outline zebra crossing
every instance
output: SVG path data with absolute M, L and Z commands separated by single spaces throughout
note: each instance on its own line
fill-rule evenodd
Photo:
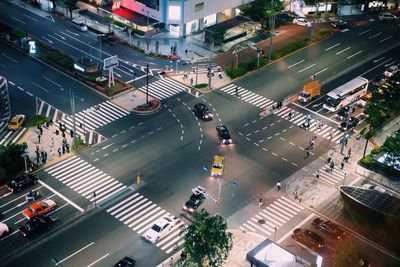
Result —
M 311 123 L 309 131 L 313 132 L 318 135 L 328 139 L 333 142 L 338 143 L 340 142 L 341 137 L 343 137 L 345 133 L 336 128 L 333 127 L 329 125 L 325 124 L 319 129 L 318 130 L 317 120 L 311 118 L 310 125 Z M 290 120 L 293 123 L 300 126 L 307 119 L 307 115 L 300 113 L 285 106 L 280 109 L 279 110 L 274 112 L 274 114 L 287 120 L 289 120 L 288 115 L 291 111 L 292 112 L 292 116 Z
M 26 132 L 27 128 L 21 128 L 16 131 L 7 129 L 0 133 L 0 145 L 5 145 L 9 144 L 16 143 L 21 136 Z
M 231 84 L 227 86 L 220 89 L 222 91 L 226 93 L 236 97 L 244 101 L 260 108 L 270 107 L 271 106 L 275 104 L 275 102 L 271 100 L 246 89 L 235 84 Z M 236 87 L 237 89 L 237 95 L 236 92 Z
M 148 88 L 148 94 L 152 97 L 161 100 L 168 98 L 182 92 L 189 92 L 190 88 L 189 87 L 178 82 L 170 78 L 166 77 L 162 78 L 164 79 L 160 79 L 151 83 L 149 83 Z M 138 89 L 144 93 L 146 93 L 146 85 L 143 86 Z
M 106 210 L 108 213 L 123 223 L 131 229 L 141 235 L 143 235 L 153 224 L 159 218 L 171 215 L 166 211 L 158 206 L 150 200 L 140 194 L 135 192 L 117 204 Z M 164 236 L 155 243 L 156 246 L 168 254 L 174 251 L 174 249 L 182 245 L 184 242 L 180 234 L 181 230 L 186 225 L 180 220 L 176 220 L 174 227 Z
M 329 164 L 326 164 L 324 167 L 318 170 L 319 180 L 322 180 L 332 185 L 335 185 L 343 183 L 344 177 L 349 173 L 344 170 L 339 169 L 339 167 L 335 167 L 332 171 L 330 171 L 329 166 Z M 313 175 L 317 177 L 317 172 L 316 171 Z
M 59 181 L 66 185 L 85 198 L 92 202 L 100 203 L 128 187 L 112 177 L 103 172 L 91 164 L 74 155 L 73 156 L 50 167 L 45 169 L 46 172 Z
M 193 70 L 194 68 L 196 73 L 197 72 L 199 74 L 204 74 L 208 73 L 209 63 L 200 63 L 198 64 L 193 66 Z M 212 63 L 211 66 L 211 70 L 215 73 L 217 73 L 219 69 L 220 71 L 220 66 L 219 66 L 214 63 Z
M 264 208 L 250 219 L 241 225 L 239 228 L 244 231 L 249 231 L 253 232 L 258 233 L 264 236 L 268 236 L 274 233 L 277 226 L 279 228 L 290 220 L 304 209 L 302 206 L 291 200 L 283 196 L 281 196 L 276 200 L 265 208 Z

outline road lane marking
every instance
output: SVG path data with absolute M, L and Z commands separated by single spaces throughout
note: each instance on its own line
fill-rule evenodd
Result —
M 102 147 L 102 150 L 106 149 L 111 146 L 114 145 L 112 144 L 114 143 L 110 144 L 106 146 Z
M 359 51 L 355 53 L 354 54 L 347 57 L 347 59 L 349 59 L 363 52 L 361 51 Z
M 90 267 L 94 265 L 95 264 L 108 256 L 109 256 L 109 253 L 106 254 L 93 262 L 90 264 L 86 266 L 89 267 Z
M 72 206 L 76 208 L 78 210 L 83 213 L 84 211 L 84 209 L 79 206 L 69 199 L 51 187 L 42 181 L 40 180 L 38 180 L 39 183 L 44 186 L 58 196 L 67 202 Z
M 30 81 L 31 83 L 43 90 L 48 93 L 49 93 L 49 90 L 46 89 L 32 81 Z
M 379 41 L 381 43 L 393 37 L 392 35 Z
M 52 33 L 55 35 L 59 37 L 64 40 L 66 40 L 66 38 L 57 33 Z M 49 35 L 50 37 L 50 34 Z
M 23 24 L 27 24 L 25 22 L 16 18 L 12 16 L 11 18 Z
M 380 35 L 384 33 L 380 32 L 374 35 L 369 37 L 369 39 L 371 39 Z
M 317 75 L 327 70 L 329 68 L 324 68 L 323 70 L 319 71 L 313 75 Z
M 52 44 L 54 44 L 52 43 L 54 42 L 49 39 L 43 36 L 41 36 L 41 38 L 47 41 Z
M 56 263 L 55 265 L 58 265 L 70 258 L 82 251 L 87 248 L 94 244 L 94 242 L 92 242 L 90 243 L 77 251 L 68 256 L 61 260 Z
M 40 21 L 28 15 L 24 14 L 23 13 L 24 16 L 33 20 L 37 22 Z
M 18 61 L 14 59 L 3 53 L 0 54 L 2 55 L 15 63 L 18 63 Z
M 49 78 L 45 76 L 43 76 L 43 78 L 51 83 L 52 83 L 59 87 L 61 87 L 63 86 L 55 82 Z
M 289 66 L 288 65 L 288 69 L 289 69 L 305 61 L 304 59 L 302 60 L 297 62 Z
M 325 51 L 328 51 L 340 45 L 342 43 L 338 43 L 334 45 L 325 49 Z
M 367 30 L 358 34 L 358 36 L 360 36 L 368 32 L 372 31 L 372 29 L 368 29 L 370 30 Z
M 350 49 L 352 47 L 348 47 L 336 53 L 336 55 L 338 55 Z
M 27 91 L 26 92 L 28 95 L 33 96 L 33 94 Z
M 299 73 L 309 69 L 310 68 L 314 67 L 314 66 L 318 64 L 313 64 L 301 70 L 299 70 Z

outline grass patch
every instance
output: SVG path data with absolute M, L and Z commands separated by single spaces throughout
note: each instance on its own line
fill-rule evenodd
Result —
M 13 29 L 10 34 L 18 38 L 21 38 L 26 37 L 26 32 L 23 31 L 18 29 Z
M 226 74 L 232 79 L 245 75 L 247 72 L 255 70 L 265 65 L 266 64 L 266 60 L 264 57 L 260 57 L 260 59 L 258 60 L 256 59 L 240 63 L 238 67 L 236 68 L 229 68 L 229 67 L 225 69 Z M 259 66 L 257 68 L 257 62 Z
M 303 40 L 299 40 L 292 43 L 279 49 L 273 51 L 271 57 L 272 60 L 275 60 L 287 55 L 308 45 L 308 41 L 305 39 Z
M 63 67 L 67 68 L 72 69 L 74 64 L 74 59 L 68 55 L 65 54 L 59 51 L 51 51 L 43 55 L 46 59 L 52 61 L 57 64 Z
M 206 83 L 200 83 L 202 84 L 198 84 L 194 86 L 194 87 L 199 89 L 207 87 L 209 85 Z
M 48 120 L 44 117 L 39 115 L 36 115 L 32 117 L 28 126 L 30 127 L 34 127 L 45 124 Z

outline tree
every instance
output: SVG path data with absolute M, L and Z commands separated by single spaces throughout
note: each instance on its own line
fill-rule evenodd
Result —
M 202 210 L 194 214 L 194 222 L 183 230 L 184 247 L 184 251 L 186 254 L 188 263 L 194 264 L 196 266 L 221 266 L 227 258 L 232 246 L 232 234 L 226 231 L 227 229 L 227 222 L 219 215 L 211 216 L 208 212 L 203 209 Z
M 10 179 L 13 178 L 20 173 L 25 169 L 25 164 L 24 159 L 20 156 L 25 152 L 27 148 L 27 143 L 21 144 L 9 144 L 5 146 L 0 146 L 0 184 L 6 182 Z
M 78 0 L 64 0 L 65 2 L 65 4 L 67 8 L 70 13 L 70 17 L 72 20 L 72 13 L 73 11 L 76 7 Z
M 244 15 L 249 16 L 252 20 L 260 22 L 261 26 L 261 29 L 265 29 L 269 23 L 270 19 L 274 16 L 275 16 L 277 12 L 281 11 L 283 8 L 283 4 L 281 1 L 277 0 L 255 0 L 245 7 L 243 10 Z
M 352 266 L 358 266 L 360 259 L 362 258 L 361 249 L 360 245 L 358 241 L 354 239 L 349 237 L 349 238 L 344 239 L 339 242 L 334 255 L 333 258 L 333 267 Z
M 367 123 L 370 124 L 371 128 L 376 129 L 380 127 L 385 121 L 386 119 L 386 115 L 379 104 L 374 101 L 374 103 L 372 103 L 366 107 L 365 112 L 368 116 L 366 119 Z
M 396 164 L 400 159 L 400 132 L 396 132 L 391 135 L 392 136 L 387 137 L 383 145 L 382 146 L 382 151 L 386 152 L 387 156 L 385 160 L 386 164 L 390 165 L 392 169 L 393 171 L 393 169 Z

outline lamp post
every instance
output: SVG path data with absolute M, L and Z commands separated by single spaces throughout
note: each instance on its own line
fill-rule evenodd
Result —
M 25 171 L 26 175 L 28 173 L 27 164 L 27 156 L 30 154 L 26 151 L 22 154 L 21 155 L 21 156 L 24 160 L 25 167 Z
M 274 0 L 271 0 L 271 4 L 273 11 L 272 11 L 273 13 L 271 17 L 271 33 L 269 49 L 268 56 L 268 61 L 272 60 L 271 59 L 272 53 L 273 39 L 275 24 L 275 15 L 274 4 Z

